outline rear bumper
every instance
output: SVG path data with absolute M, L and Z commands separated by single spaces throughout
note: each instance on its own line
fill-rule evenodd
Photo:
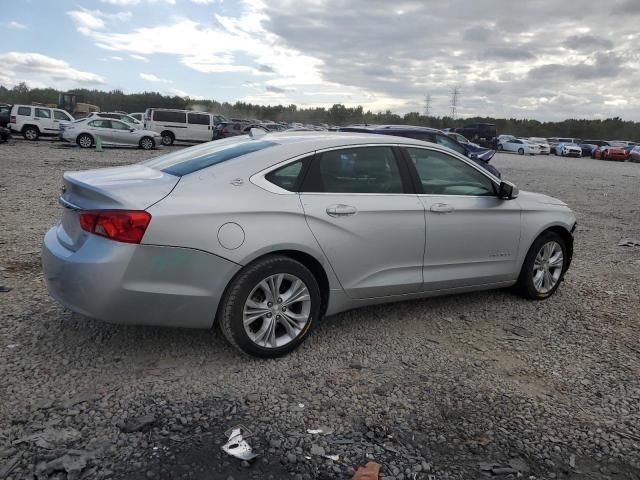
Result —
M 50 295 L 64 306 L 85 316 L 112 323 L 197 328 L 210 328 L 214 321 L 218 304 L 227 284 L 241 266 L 211 254 L 192 249 L 119 243 L 90 234 L 85 242 L 75 253 L 60 244 L 54 227 L 45 234 L 42 256 L 44 275 Z

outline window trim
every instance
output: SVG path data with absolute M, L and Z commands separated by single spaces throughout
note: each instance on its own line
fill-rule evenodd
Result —
M 456 152 L 453 156 L 450 149 L 446 150 L 439 148 L 431 148 L 426 146 L 402 144 L 399 148 L 403 156 L 403 158 L 412 175 L 414 186 L 417 195 L 421 197 L 440 197 L 487 198 L 498 197 L 498 191 L 501 180 L 489 172 L 474 164 L 472 161 Z M 490 180 L 494 189 L 494 196 L 480 195 L 463 195 L 441 194 L 432 194 L 424 193 L 422 183 L 416 168 L 406 148 L 417 148 L 425 150 L 435 151 L 450 156 L 463 162 Z

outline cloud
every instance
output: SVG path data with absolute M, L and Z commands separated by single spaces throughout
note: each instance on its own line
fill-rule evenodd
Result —
M 38 53 L 22 52 L 9 52 L 0 54 L 0 62 L 3 66 L 3 74 L 7 77 L 13 79 L 25 79 L 33 81 L 41 81 L 42 79 L 66 82 L 74 84 L 101 84 L 105 83 L 104 77 L 94 73 L 77 70 L 71 67 L 66 61 L 46 56 Z
M 128 56 L 130 57 L 130 58 L 142 61 L 146 63 L 150 63 L 149 62 L 148 58 L 145 57 L 140 55 L 134 54 L 132 54 Z
M 5 26 L 9 28 L 16 29 L 25 29 L 29 28 L 25 25 L 16 21 L 11 21 L 7 22 L 1 22 L 0 25 Z
M 149 4 L 164 3 L 171 5 L 175 5 L 177 1 L 173 0 L 99 0 L 103 3 L 120 6 L 134 6 L 144 2 Z
M 463 39 L 467 41 L 476 42 L 482 42 L 487 41 L 491 38 L 494 33 L 491 29 L 485 27 L 479 26 L 474 26 L 464 31 L 463 35 Z
M 160 78 L 153 74 L 140 73 L 139 76 L 142 79 L 147 81 L 163 83 L 172 83 L 172 81 L 167 79 Z
M 563 43 L 563 46 L 575 50 L 586 50 L 588 51 L 596 49 L 603 49 L 607 50 L 611 49 L 615 46 L 611 40 L 598 36 L 587 34 L 582 35 L 576 35 L 568 37 Z
M 127 11 L 115 13 L 105 13 L 99 10 L 92 10 L 81 8 L 80 10 L 68 11 L 67 14 L 73 21 L 81 33 L 87 34 L 93 30 L 103 30 L 106 26 L 106 21 L 116 20 L 121 22 L 129 19 L 132 15 L 132 13 Z

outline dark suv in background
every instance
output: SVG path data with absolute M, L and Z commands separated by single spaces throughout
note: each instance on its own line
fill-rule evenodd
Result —
M 469 140 L 481 146 L 495 150 L 498 144 L 497 137 L 497 130 L 495 124 L 483 123 L 477 123 L 473 124 L 469 124 L 462 127 L 446 129 L 449 131 L 461 134 Z

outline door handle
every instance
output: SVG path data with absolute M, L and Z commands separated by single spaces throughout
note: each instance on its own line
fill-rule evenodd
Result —
M 453 206 L 448 204 L 442 203 L 439 203 L 432 205 L 430 209 L 432 212 L 441 213 L 451 213 L 455 210 Z
M 336 217 L 350 216 L 357 213 L 357 208 L 349 205 L 339 204 L 335 204 L 337 205 L 332 205 L 326 208 L 326 212 L 329 216 Z

